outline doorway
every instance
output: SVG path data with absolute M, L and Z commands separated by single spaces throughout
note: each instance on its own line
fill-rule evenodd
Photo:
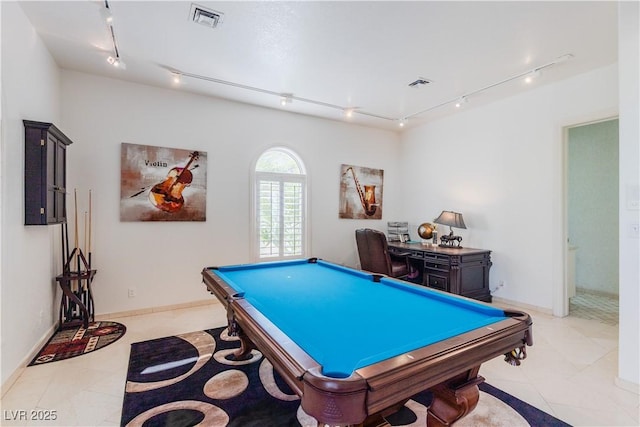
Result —
M 566 234 L 567 238 L 566 259 L 566 294 L 568 301 L 568 314 L 572 316 L 598 320 L 610 324 L 618 324 L 619 266 L 619 158 L 618 118 L 569 127 L 566 133 Z

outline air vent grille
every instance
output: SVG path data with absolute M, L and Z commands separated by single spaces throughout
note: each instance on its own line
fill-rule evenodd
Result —
M 206 26 L 210 28 L 215 28 L 223 22 L 224 13 L 209 9 L 194 3 L 193 5 L 192 3 L 189 18 L 195 23 L 200 24 Z
M 418 78 L 418 79 L 408 84 L 409 87 L 415 88 L 419 88 L 428 84 L 432 82 L 431 81 L 427 79 L 423 78 Z

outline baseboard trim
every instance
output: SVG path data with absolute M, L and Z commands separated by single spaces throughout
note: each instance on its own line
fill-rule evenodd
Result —
M 614 382 L 616 386 L 627 391 L 640 395 L 640 384 L 631 382 L 632 381 L 625 380 L 619 377 L 615 377 Z
M 220 304 L 218 300 L 214 298 L 207 298 L 209 299 L 195 301 L 186 303 L 177 304 L 162 306 L 131 310 L 119 312 L 107 313 L 100 314 L 95 316 L 95 321 L 103 321 L 126 317 L 127 317 L 174 310 L 190 308 L 208 305 Z
M 548 315 L 553 315 L 552 309 L 545 308 L 523 303 L 506 299 L 500 297 L 492 296 L 492 302 L 497 305 L 504 305 L 519 308 L 526 310 L 536 311 L 537 312 Z
M 37 342 L 19 364 L 12 374 L 2 383 L 0 390 L 0 398 L 4 396 L 8 390 L 12 387 L 27 366 L 36 356 L 41 349 L 58 329 L 58 322 L 55 322 L 44 334 Z
M 619 299 L 619 294 L 618 294 L 611 292 L 580 287 L 576 287 L 576 292 L 584 293 L 589 294 L 606 297 L 614 299 Z

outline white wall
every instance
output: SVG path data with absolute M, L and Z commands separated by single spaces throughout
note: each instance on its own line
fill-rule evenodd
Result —
M 629 196 L 627 192 L 629 188 L 637 190 L 640 185 L 640 89 L 639 83 L 640 67 L 640 2 L 619 2 L 619 38 L 620 120 L 620 244 L 620 299 L 619 358 L 619 377 L 623 384 L 630 384 L 637 393 L 640 382 L 640 341 L 638 330 L 640 323 L 640 248 L 640 239 L 630 233 L 630 225 L 640 223 L 640 212 L 636 209 L 629 209 L 627 203 Z
M 453 210 L 463 213 L 467 230 L 454 230 L 463 237 L 464 246 L 491 249 L 493 264 L 490 276 L 490 288 L 495 288 L 501 280 L 506 285 L 494 294 L 499 297 L 552 311 L 555 287 L 562 285 L 564 268 L 562 238 L 562 144 L 563 127 L 597 117 L 609 117 L 617 113 L 617 67 L 613 65 L 554 84 L 544 86 L 486 106 L 473 108 L 473 98 L 464 111 L 405 132 L 402 139 L 402 156 L 405 209 L 414 224 L 432 220 L 443 210 Z M 441 233 L 449 230 L 439 226 Z
M 50 334 L 50 329 L 57 319 L 55 276 L 60 272 L 59 226 L 24 226 L 24 134 L 23 119 L 53 122 L 62 130 L 66 130 L 60 119 L 60 93 L 59 70 L 42 42 L 33 29 L 17 2 L 1 2 L 2 14 L 1 36 L 2 44 L 2 130 L 0 147 L 2 179 L 1 198 L 2 256 L 0 268 L 0 280 L 2 313 L 0 343 L 2 364 L 1 379 L 3 384 L 20 365 L 38 342 Z
M 395 133 L 199 96 L 183 92 L 140 85 L 65 70 L 62 74 L 63 120 L 74 143 L 68 151 L 68 185 L 86 200 L 90 188 L 93 194 L 94 228 L 93 262 L 98 271 L 93 288 L 97 313 L 109 313 L 183 303 L 211 298 L 201 281 L 201 269 L 207 266 L 250 262 L 250 168 L 260 154 L 271 146 L 287 146 L 298 153 L 307 167 L 309 181 L 311 226 L 311 255 L 351 266 L 356 266 L 355 228 L 365 225 L 385 230 L 388 218 L 395 219 L 401 203 L 397 189 L 402 185 L 398 163 L 398 137 Z M 190 223 L 178 222 L 119 222 L 120 181 L 120 151 L 122 142 L 205 151 L 208 157 L 207 184 L 207 221 Z M 384 219 L 376 221 L 342 220 L 338 218 L 338 199 L 340 166 L 343 162 L 384 169 Z M 127 288 L 136 288 L 137 297 L 128 299 Z

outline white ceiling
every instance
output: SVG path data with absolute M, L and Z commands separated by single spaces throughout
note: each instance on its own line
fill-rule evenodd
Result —
M 551 83 L 617 61 L 617 3 L 610 1 L 527 2 L 523 1 L 493 2 L 462 1 L 440 2 L 425 1 L 283 2 L 218 2 L 198 1 L 194 3 L 225 13 L 223 23 L 214 29 L 193 23 L 189 18 L 191 1 L 109 1 L 118 48 L 127 69 L 117 69 L 107 63 L 107 57 L 114 54 L 111 35 L 100 13 L 105 1 L 21 2 L 22 7 L 60 67 L 135 82 L 187 91 L 337 120 L 347 120 L 373 127 L 398 129 L 397 120 L 411 115 L 408 126 L 456 112 L 452 100 L 548 63 L 565 54 L 573 54 L 571 60 L 549 67 L 530 86 L 517 79 L 472 95 L 462 108 L 472 108 L 538 85 Z M 279 93 L 293 93 L 294 101 L 284 107 L 280 105 Z M 430 80 L 430 84 L 416 90 L 407 85 L 419 78 Z M 352 118 L 343 117 L 342 110 L 331 106 L 359 108 Z M 184 73 L 180 86 L 172 82 L 170 69 Z

